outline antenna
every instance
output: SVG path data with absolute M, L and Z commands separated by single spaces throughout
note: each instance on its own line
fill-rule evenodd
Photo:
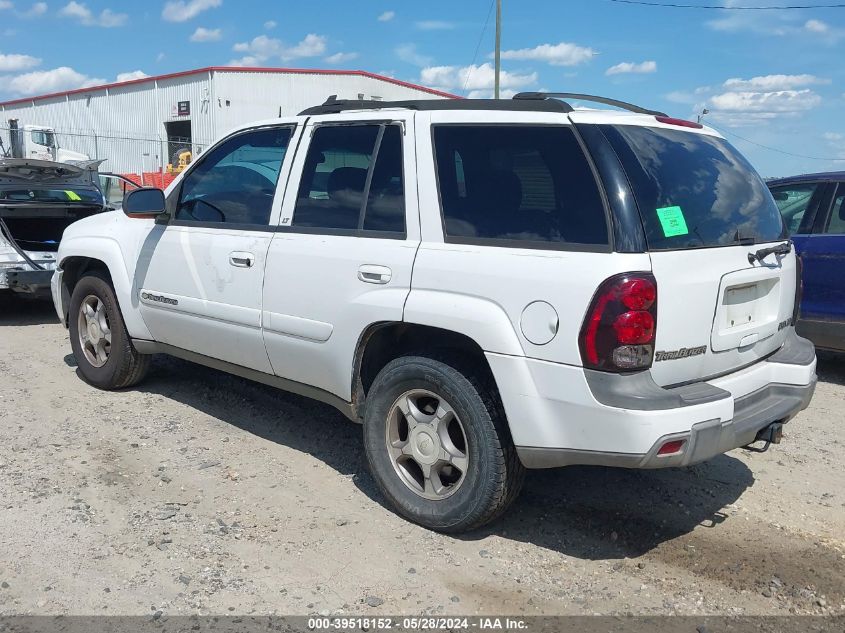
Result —
M 495 99 L 500 99 L 500 93 L 501 47 L 501 0 L 496 0 L 496 21 L 495 44 L 495 71 L 494 94 Z

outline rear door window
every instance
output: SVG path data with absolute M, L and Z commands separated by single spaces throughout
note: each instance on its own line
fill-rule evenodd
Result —
M 397 124 L 328 125 L 315 128 L 307 154 L 291 227 L 337 231 L 365 232 L 375 236 L 396 237 L 405 233 L 405 210 L 401 129 Z
M 604 203 L 591 168 L 572 130 L 565 126 L 537 125 L 449 125 L 434 126 L 434 139 L 437 173 L 446 242 L 504 245 L 518 247 L 565 248 L 569 245 L 608 246 L 608 232 Z
M 778 208 L 763 181 L 746 159 L 725 140 L 714 136 L 680 130 L 625 125 L 600 126 L 620 159 L 631 184 L 646 233 L 649 250 L 674 250 L 772 242 L 786 238 L 787 233 Z
M 830 216 L 825 229 L 825 234 L 841 235 L 845 233 L 845 185 L 840 184 L 836 194 Z
M 798 184 L 775 186 L 771 188 L 772 195 L 790 234 L 794 234 L 798 232 L 812 199 L 819 187 L 819 183 L 802 183 Z

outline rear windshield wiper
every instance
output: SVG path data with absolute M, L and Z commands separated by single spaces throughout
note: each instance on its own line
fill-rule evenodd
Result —
M 748 260 L 750 264 L 754 264 L 755 260 L 762 263 L 763 259 L 769 255 L 773 254 L 778 255 L 786 255 L 790 253 L 792 248 L 792 243 L 788 241 L 777 245 L 757 250 L 756 252 L 752 252 L 748 254 Z

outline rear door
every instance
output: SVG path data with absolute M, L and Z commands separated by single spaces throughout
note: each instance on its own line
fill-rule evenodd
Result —
M 379 321 L 401 321 L 404 305 L 410 289 L 412 268 L 419 241 L 413 114 L 408 112 L 384 113 L 362 113 L 357 120 L 338 122 L 336 117 L 310 119 L 294 163 L 291 181 L 282 209 L 280 225 L 269 248 L 262 317 L 265 342 L 274 373 L 284 378 L 319 388 L 351 401 L 352 365 L 359 338 L 369 325 Z
M 749 163 L 725 140 L 707 132 L 649 121 L 648 125 L 602 125 L 602 130 L 619 157 L 631 183 L 644 228 L 654 275 L 658 284 L 658 314 L 655 355 L 652 373 L 658 384 L 667 385 L 705 379 L 736 370 L 756 362 L 778 349 L 782 344 L 793 313 L 796 284 L 795 254 L 753 257 L 758 250 L 786 243 L 787 233 L 771 194 Z
M 831 194 L 822 204 L 815 222 L 814 233 L 805 240 L 801 250 L 803 266 L 804 293 L 802 303 L 801 319 L 811 328 L 806 332 L 819 346 L 844 349 L 845 343 L 842 339 L 843 328 L 834 324 L 845 322 L 845 278 L 843 274 L 845 265 L 845 184 L 830 184 Z

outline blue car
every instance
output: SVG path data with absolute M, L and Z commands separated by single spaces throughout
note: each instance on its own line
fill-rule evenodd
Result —
M 813 341 L 818 348 L 845 352 L 845 204 L 845 172 L 832 172 L 777 179 L 767 183 L 779 208 L 803 263 L 803 295 L 797 327 L 799 334 Z

